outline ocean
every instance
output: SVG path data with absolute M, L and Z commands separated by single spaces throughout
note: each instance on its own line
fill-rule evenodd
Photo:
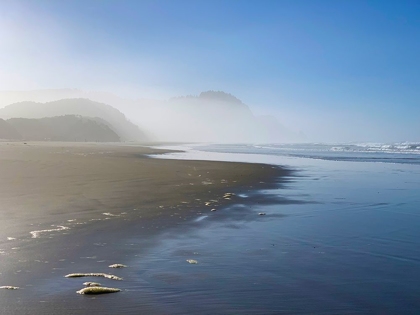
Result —
M 396 144 L 343 144 L 235 145 L 196 145 L 171 147 L 186 152 L 167 154 L 158 158 L 252 162 L 280 165 L 292 170 L 294 174 L 276 189 L 239 194 L 233 205 L 219 212 L 231 214 L 220 217 L 205 215 L 183 227 L 184 233 L 174 230 L 161 235 L 159 244 L 138 262 L 140 271 L 138 276 L 148 283 L 143 293 L 151 305 L 159 305 L 158 313 L 174 314 L 416 314 L 420 312 L 419 286 L 420 270 L 420 143 L 400 143 Z M 199 262 L 195 265 L 184 264 L 184 258 L 192 258 Z M 258 194 L 265 199 L 255 199 Z M 250 204 L 249 198 L 257 200 Z

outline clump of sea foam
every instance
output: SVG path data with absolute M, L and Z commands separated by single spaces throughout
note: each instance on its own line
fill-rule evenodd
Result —
M 0 286 L 0 289 L 15 290 L 21 289 L 19 287 L 13 286 Z
M 125 268 L 128 266 L 121 264 L 113 264 L 108 267 L 112 268 Z
M 101 285 L 100 283 L 92 282 L 84 282 L 83 285 L 89 287 L 100 287 Z
M 114 280 L 123 280 L 122 278 L 114 275 L 102 273 L 73 273 L 65 276 L 66 278 L 70 278 L 89 277 L 102 277 Z
M 122 290 L 117 288 L 99 287 L 86 287 L 88 288 L 84 288 L 76 292 L 76 293 L 81 294 L 99 294 L 114 293 L 119 292 Z
M 41 236 L 42 234 L 52 232 L 56 232 L 65 230 L 69 230 L 69 227 L 63 226 L 57 226 L 57 228 L 51 229 L 39 230 L 35 231 L 31 231 L 30 233 L 32 236 L 32 238 L 37 238 Z

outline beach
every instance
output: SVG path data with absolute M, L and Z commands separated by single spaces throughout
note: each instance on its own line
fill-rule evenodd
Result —
M 255 314 L 414 314 L 419 308 L 417 279 L 420 275 L 418 192 L 420 174 L 418 158 L 397 148 L 392 152 L 337 151 L 337 145 L 327 150 L 317 144 L 301 147 L 234 145 L 213 145 L 141 146 L 137 144 L 5 143 L 0 144 L 1 201 L 0 285 L 18 286 L 18 290 L 0 289 L 1 314 Z M 122 290 L 116 293 L 99 295 L 81 295 L 76 293 L 86 281 L 100 282 L 103 286 Z M 69 278 L 64 277 L 73 273 L 105 273 L 119 278 L 113 279 L 93 276 Z M 126 268 L 109 268 L 114 264 L 124 264 Z
M 274 189 L 280 185 L 284 176 L 290 175 L 290 171 L 279 167 L 262 164 L 200 161 L 167 160 L 150 158 L 150 155 L 162 154 L 168 151 L 132 145 L 24 142 L 1 142 L 0 147 L 0 253 L 0 286 L 17 286 L 20 290 L 0 290 L 2 314 L 89 314 L 93 311 L 115 314 L 122 305 L 126 305 L 130 285 L 138 274 L 138 266 L 130 265 L 134 259 L 141 257 L 158 242 L 158 235 L 182 227 L 177 233 L 181 234 L 189 227 L 186 223 L 204 216 L 223 216 L 223 209 L 229 205 L 234 204 L 239 195 L 262 189 Z M 123 292 L 91 299 L 76 294 L 83 282 L 96 280 L 111 287 L 120 288 Z M 84 278 L 66 279 L 65 275 L 76 272 L 91 273 L 113 273 L 123 277 L 124 281 Z M 149 305 L 145 299 L 142 310 L 151 313 L 162 313 L 154 302 Z M 107 266 L 115 263 L 126 264 L 128 268 L 112 269 Z M 249 204 L 263 202 L 264 197 L 246 200 Z M 182 257 L 181 261 L 188 265 L 187 260 L 195 257 Z M 137 314 L 135 308 L 131 312 L 126 309 L 124 313 Z

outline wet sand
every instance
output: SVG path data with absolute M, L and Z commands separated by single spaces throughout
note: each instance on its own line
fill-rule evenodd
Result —
M 128 264 L 134 259 L 139 259 L 160 239 L 155 236 L 180 226 L 203 215 L 218 215 L 224 207 L 234 203 L 239 194 L 260 189 L 276 187 L 290 171 L 268 165 L 239 163 L 152 159 L 147 155 L 162 153 L 166 151 L 130 145 L 54 143 L 5 143 L 0 143 L 0 284 L 22 287 L 17 291 L 0 290 L 0 299 L 4 314 L 89 314 L 93 311 L 114 314 L 122 303 L 126 303 L 131 282 L 138 275 L 135 265 L 125 269 L 113 269 L 106 266 L 116 263 Z M 107 286 L 122 288 L 123 292 L 96 298 L 86 298 L 75 293 L 85 281 L 97 281 Z M 123 276 L 124 281 L 85 278 L 65 279 L 64 275 L 75 272 L 104 272 Z M 159 313 L 159 306 L 145 300 L 142 310 L 148 313 Z M 135 297 L 141 299 L 141 292 L 136 292 Z

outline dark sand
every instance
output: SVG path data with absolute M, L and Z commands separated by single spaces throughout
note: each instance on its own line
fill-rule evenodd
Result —
M 1 314 L 90 314 L 94 311 L 115 315 L 122 303 L 128 303 L 124 292 L 98 299 L 88 299 L 75 293 L 84 281 L 98 281 L 106 286 L 117 287 L 126 291 L 135 276 L 135 266 L 131 266 L 130 272 L 108 268 L 110 264 L 118 263 L 127 264 L 134 258 L 142 257 L 155 240 L 155 236 L 203 214 L 219 215 L 220 211 L 210 212 L 214 208 L 222 211 L 223 207 L 235 202 L 235 195 L 226 200 L 223 195 L 229 192 L 238 194 L 256 189 L 273 188 L 288 171 L 267 165 L 219 162 L 166 160 L 148 158 L 148 154 L 164 153 L 164 151 L 135 146 L 94 144 L 47 143 L 0 143 L 0 285 L 20 286 L 21 290 L 0 290 Z M 76 272 L 105 272 L 124 277 L 129 274 L 131 278 L 120 281 L 98 278 L 65 279 L 64 275 Z M 158 313 L 159 305 L 147 305 L 146 300 L 141 312 Z M 138 314 L 138 309 L 126 310 L 120 313 Z M 136 298 L 142 298 L 139 292 Z

